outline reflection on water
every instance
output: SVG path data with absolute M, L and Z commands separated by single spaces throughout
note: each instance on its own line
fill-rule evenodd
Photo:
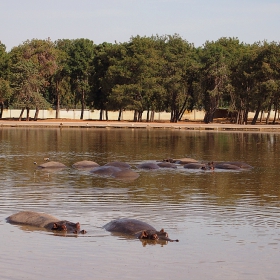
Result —
M 88 279 L 137 279 L 141 277 L 159 279 L 186 279 L 186 275 L 191 279 L 253 279 L 277 279 L 279 272 L 278 264 L 280 235 L 279 180 L 278 164 L 280 159 L 278 134 L 224 133 L 193 132 L 164 129 L 49 129 L 1 128 L 0 133 L 1 142 L 0 165 L 1 169 L 0 202 L 0 229 L 2 240 L 0 263 L 0 279 L 46 279 L 59 276 L 63 279 L 83 278 Z M 5 217 L 22 210 L 30 210 L 49 213 L 59 218 L 79 222 L 88 234 L 74 238 L 64 238 L 47 231 L 12 225 L 5 222 Z M 127 217 L 143 220 L 158 229 L 164 228 L 172 239 L 180 239 L 179 243 L 156 244 L 113 235 L 101 227 L 112 219 Z M 203 171 L 178 169 L 140 170 L 135 167 L 142 161 L 189 157 L 204 161 L 243 161 L 253 166 L 253 170 L 235 171 Z M 87 170 L 71 169 L 72 164 L 82 160 L 92 160 L 102 165 L 115 160 L 128 162 L 140 176 L 134 181 L 117 180 L 109 177 L 94 176 Z M 56 171 L 37 170 L 33 162 L 42 163 L 46 157 L 64 163 L 68 168 Z

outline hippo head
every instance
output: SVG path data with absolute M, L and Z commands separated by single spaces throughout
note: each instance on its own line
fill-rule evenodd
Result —
M 140 233 L 138 237 L 140 239 L 158 240 L 163 240 L 173 242 L 173 241 L 177 242 L 179 241 L 178 239 L 174 240 L 173 240 L 168 237 L 168 233 L 163 230 L 165 229 L 161 229 L 160 231 L 149 230 L 145 230 Z
M 60 231 L 71 232 L 75 234 L 80 233 L 82 233 L 83 234 L 87 232 L 84 230 L 80 231 L 80 223 L 74 223 L 66 221 L 61 221 L 63 222 L 58 222 L 53 224 L 52 230 Z
M 144 239 L 157 240 L 159 239 L 157 234 L 154 232 L 144 230 L 144 231 L 141 232 L 138 238 L 140 239 Z

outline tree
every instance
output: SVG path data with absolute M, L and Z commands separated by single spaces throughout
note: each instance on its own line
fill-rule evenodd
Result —
M 121 117 L 121 112 L 127 105 L 122 97 L 122 90 L 118 91 L 118 87 L 121 86 L 127 82 L 127 80 L 123 71 L 122 62 L 126 55 L 127 51 L 125 44 L 112 44 L 104 43 L 97 46 L 93 62 L 94 66 L 93 85 L 93 92 L 91 100 L 94 104 L 94 107 L 100 110 L 100 120 L 104 119 L 103 118 L 103 113 L 106 112 L 106 119 L 108 119 L 107 111 L 110 109 L 113 110 L 119 110 L 119 121 Z
M 95 46 L 91 40 L 85 39 L 76 39 L 72 40 L 68 51 L 68 59 L 67 63 L 69 67 L 71 75 L 71 82 L 72 90 L 75 95 L 75 104 L 80 103 L 81 105 L 81 114 L 80 119 L 83 119 L 84 110 L 86 105 L 86 100 L 90 92 L 90 86 L 89 81 L 91 76 L 93 72 L 92 65 L 94 56 L 94 52 Z
M 239 40 L 234 38 L 221 38 L 215 42 L 211 42 L 207 41 L 204 45 L 200 53 L 202 66 L 201 73 L 201 77 L 202 103 L 205 110 L 205 114 L 204 121 L 206 123 L 213 122 L 214 114 L 217 108 L 221 106 L 227 106 L 230 99 L 230 95 L 232 90 L 231 77 L 231 67 L 234 60 L 235 54 L 237 49 L 239 45 Z
M 44 80 L 40 74 L 39 74 L 38 70 L 32 61 L 24 60 L 14 65 L 12 69 L 12 82 L 14 93 L 14 97 L 13 104 L 18 107 L 22 109 L 19 119 L 20 121 L 25 108 L 27 111 L 27 116 L 26 120 L 29 121 L 29 110 L 36 108 L 45 108 L 48 104 L 47 102 L 40 92 L 40 88 L 44 85 Z
M 279 94 L 280 62 L 280 52 L 279 45 L 273 42 L 269 43 L 265 42 L 259 44 L 258 52 L 255 58 L 254 63 L 255 88 L 254 95 L 254 103 L 255 115 L 252 121 L 252 124 L 255 124 L 258 118 L 259 113 L 264 110 L 269 112 L 267 117 L 269 116 L 273 103 L 276 108 L 278 107 Z M 268 118 L 267 119 L 266 122 L 268 122 Z
M 176 34 L 172 36 L 165 36 L 161 38 L 163 44 L 162 51 L 162 55 L 164 59 L 164 65 L 162 73 L 163 81 L 166 93 L 165 101 L 166 103 L 165 107 L 171 111 L 171 122 L 176 122 L 180 120 L 186 110 L 192 110 L 194 105 L 194 92 L 195 84 L 198 80 L 198 72 L 200 67 L 197 56 L 197 51 L 193 45 L 182 39 L 179 35 Z
M 68 109 L 71 108 L 74 103 L 74 99 L 71 90 L 71 74 L 69 62 L 70 58 L 69 59 L 70 48 L 73 41 L 66 39 L 62 39 L 64 40 L 59 40 L 55 42 L 55 46 L 58 54 L 57 59 L 57 64 L 58 66 L 55 72 L 52 76 L 51 81 L 51 85 L 50 90 L 53 94 L 52 99 L 52 103 L 55 104 L 56 112 L 56 118 L 59 118 L 59 114 L 61 106 Z
M 161 55 L 161 50 L 159 46 L 159 42 L 157 37 L 143 37 L 137 36 L 131 38 L 130 42 L 126 45 L 126 55 L 122 61 L 120 61 L 120 65 L 118 68 L 123 73 L 122 80 L 126 83 L 118 83 L 116 87 L 113 88 L 114 95 L 123 96 L 122 99 L 125 104 L 131 103 L 127 107 L 135 110 L 134 121 L 142 121 L 142 114 L 144 110 L 147 110 L 147 121 L 150 121 L 150 113 L 162 107 L 163 101 L 162 95 L 165 91 L 163 86 L 161 73 L 163 65 L 163 59 Z
M 11 95 L 11 92 L 9 80 L 9 57 L 6 51 L 6 49 L 5 45 L 0 42 L 0 118 L 2 118 L 3 111 L 4 107 L 4 102 L 7 102 L 9 99 Z
M 57 71 L 57 52 L 53 44 L 50 39 L 44 40 L 39 40 L 35 39 L 33 40 L 24 42 L 23 44 L 15 48 L 14 47 L 10 53 L 11 61 L 11 70 L 13 94 L 13 99 L 15 104 L 23 106 L 22 109 L 26 108 L 28 110 L 34 106 L 36 110 L 34 118 L 36 120 L 38 116 L 40 108 L 44 108 L 49 104 L 46 100 L 48 97 L 48 90 L 47 92 L 51 77 Z M 27 80 L 31 84 L 27 85 Z

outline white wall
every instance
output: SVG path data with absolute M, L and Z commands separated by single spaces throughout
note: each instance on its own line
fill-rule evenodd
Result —
M 182 117 L 182 121 L 188 120 L 192 121 L 193 120 L 199 121 L 204 119 L 205 111 L 200 111 L 194 110 L 190 112 L 186 111 Z M 61 109 L 59 115 L 59 119 L 80 119 L 81 110 L 72 110 L 74 109 L 69 110 Z M 84 110 L 84 120 L 99 120 L 100 112 L 98 109 L 93 111 L 89 110 Z M 18 119 L 21 111 L 22 110 L 13 109 L 4 109 L 2 118 L 13 118 Z M 56 114 L 55 110 L 40 110 L 38 117 L 40 119 L 55 119 Z M 155 121 L 170 121 L 170 112 L 156 112 L 154 118 Z M 128 121 L 133 121 L 134 115 L 134 111 L 123 111 L 121 120 Z M 109 120 L 118 120 L 119 112 L 108 111 L 108 116 Z M 144 111 L 142 117 L 143 121 L 147 120 L 146 119 L 147 113 L 148 112 Z M 33 118 L 35 114 L 35 110 L 30 110 L 30 117 Z M 249 118 L 253 118 L 255 113 L 249 113 Z M 270 119 L 274 119 L 274 112 L 271 112 Z M 265 119 L 267 114 L 265 113 L 262 119 Z M 24 112 L 23 117 L 24 119 L 26 116 L 26 112 Z M 105 114 L 102 118 L 105 119 Z
M 61 109 L 59 113 L 59 119 L 80 119 L 81 110 L 72 110 L 74 109 L 69 110 Z M 185 113 L 182 119 L 183 120 L 187 119 L 192 120 L 199 120 L 204 118 L 204 112 L 194 111 L 190 113 Z M 100 114 L 99 110 L 90 111 L 92 110 L 84 110 L 84 120 L 99 120 Z M 21 110 L 13 109 L 4 109 L 2 118 L 19 118 Z M 55 110 L 40 110 L 38 117 L 40 119 L 54 119 L 56 114 Z M 170 121 L 170 112 L 156 112 L 153 120 L 158 121 L 160 120 L 165 121 Z M 134 111 L 123 111 L 121 120 L 132 121 L 134 117 Z M 108 111 L 108 116 L 109 120 L 118 120 L 119 112 Z M 35 114 L 35 110 L 30 110 L 29 115 L 32 119 Z M 144 122 L 148 112 L 144 112 L 142 116 Z M 23 115 L 24 119 L 26 116 L 26 110 Z M 102 118 L 105 119 L 105 114 Z

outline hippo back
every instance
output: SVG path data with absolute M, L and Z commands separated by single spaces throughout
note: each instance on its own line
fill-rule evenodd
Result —
M 110 232 L 117 232 L 127 234 L 134 234 L 144 230 L 149 230 L 156 231 L 156 229 L 150 225 L 144 222 L 134 219 L 122 218 L 124 219 L 118 219 L 110 222 L 104 226 L 105 229 Z
M 59 220 L 53 216 L 44 213 L 40 213 L 29 211 L 22 211 L 8 217 L 7 220 L 9 223 L 18 224 L 29 225 L 43 228 L 49 226 L 47 225 L 52 224 L 58 222 Z

